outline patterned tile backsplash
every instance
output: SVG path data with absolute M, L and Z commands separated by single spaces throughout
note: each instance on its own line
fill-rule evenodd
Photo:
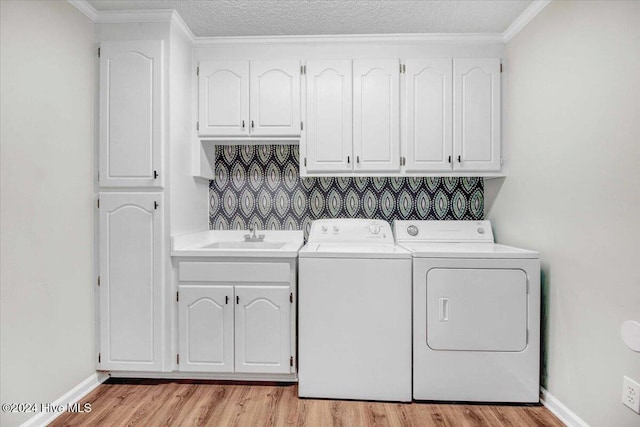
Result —
M 210 181 L 210 229 L 245 229 L 254 224 L 260 229 L 303 229 L 307 236 L 311 221 L 321 218 L 347 217 L 384 219 L 391 222 L 395 219 L 456 219 L 469 220 L 482 219 L 484 212 L 484 183 L 482 178 L 427 177 L 340 177 L 300 178 L 299 173 L 299 147 L 295 145 L 227 145 L 216 147 L 215 160 L 215 180 Z

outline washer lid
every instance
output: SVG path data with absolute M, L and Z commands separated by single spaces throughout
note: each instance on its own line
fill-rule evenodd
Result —
M 384 244 L 347 244 L 325 243 L 309 243 L 299 251 L 299 258 L 368 258 L 387 259 L 402 258 L 411 258 L 411 253 L 407 250 L 396 245 Z
M 399 245 L 410 251 L 415 258 L 466 258 L 489 259 L 534 259 L 539 258 L 539 252 L 499 244 L 489 243 L 435 243 L 413 242 L 404 242 Z

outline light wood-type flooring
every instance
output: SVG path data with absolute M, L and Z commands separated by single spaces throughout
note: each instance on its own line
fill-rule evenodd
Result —
M 112 379 L 100 386 L 79 402 L 92 404 L 91 413 L 63 413 L 50 426 L 257 426 L 424 426 L 563 426 L 561 422 L 542 406 L 491 405 L 426 403 L 413 403 L 409 404 L 311 399 L 298 399 L 296 385 L 230 383 L 197 381 L 117 380 Z

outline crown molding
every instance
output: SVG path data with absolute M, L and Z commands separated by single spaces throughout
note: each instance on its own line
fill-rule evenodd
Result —
M 127 10 L 101 11 L 97 13 L 97 18 L 96 23 L 102 24 L 111 23 L 127 23 L 154 22 L 158 23 L 163 22 L 167 22 L 173 24 L 185 37 L 192 45 L 196 43 L 196 38 L 190 29 L 178 13 L 178 12 L 172 9 L 160 9 L 156 10 Z
M 270 36 L 207 37 L 196 37 L 178 13 L 174 9 L 97 11 L 85 0 L 67 0 L 96 23 L 157 22 L 170 22 L 181 32 L 192 45 L 199 47 L 227 45 L 294 45 L 314 43 L 329 45 L 360 44 L 420 44 L 437 42 L 442 43 L 495 43 L 506 44 L 553 0 L 536 0 L 502 33 L 438 33 L 416 34 L 369 34 L 347 35 L 304 35 Z
M 173 10 L 173 13 L 171 17 L 171 22 L 185 37 L 193 46 L 196 42 L 196 38 L 191 30 L 178 13 L 177 11 Z
M 430 42 L 453 43 L 503 43 L 503 33 L 430 33 L 432 34 L 369 34 L 347 35 L 299 35 L 275 36 L 204 37 L 195 37 L 195 46 L 200 47 L 224 45 L 291 45 L 319 43 L 324 45 L 367 44 L 371 43 L 380 44 L 422 44 Z
M 174 14 L 177 15 L 176 11 L 172 9 L 158 9 L 156 10 L 121 10 L 99 11 L 96 23 L 102 24 L 105 23 L 116 23 L 139 22 L 170 22 Z
M 91 20 L 91 21 L 95 23 L 98 17 L 98 13 L 95 8 L 89 4 L 86 0 L 68 0 L 68 2 L 75 7 Z
M 528 8 L 524 10 L 522 14 L 504 31 L 503 36 L 503 42 L 506 44 L 516 35 L 535 17 L 553 0 L 535 0 Z

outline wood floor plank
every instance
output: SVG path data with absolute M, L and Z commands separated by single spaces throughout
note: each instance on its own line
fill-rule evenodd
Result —
M 523 427 L 562 427 L 562 423 L 545 408 L 537 405 L 502 405 L 448 404 L 427 402 L 411 403 L 368 402 L 321 399 L 298 399 L 296 384 L 250 384 L 199 381 L 139 380 L 110 380 L 82 399 L 79 403 L 91 403 L 93 409 L 88 413 L 63 413 L 49 426 L 237 426 L 270 426 L 350 427 L 354 426 L 407 427 L 482 427 L 486 426 Z

